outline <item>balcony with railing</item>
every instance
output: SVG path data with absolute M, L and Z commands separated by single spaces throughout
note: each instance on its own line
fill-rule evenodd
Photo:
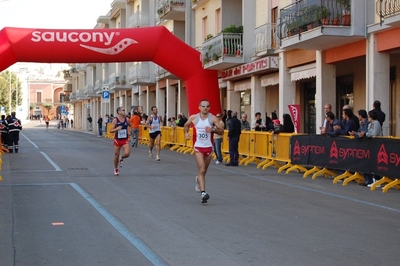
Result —
M 255 56 L 262 56 L 268 54 L 272 54 L 277 47 L 275 30 L 276 26 L 274 23 L 267 23 L 256 28 L 254 32 L 254 46 L 255 44 L 254 50 Z
M 347 0 L 299 0 L 279 10 L 280 16 L 276 30 L 276 34 L 281 49 L 302 49 L 325 50 L 334 47 L 357 41 L 365 38 L 366 31 L 365 22 L 365 1 Z M 362 12 L 356 12 L 356 10 L 362 10 Z
M 95 89 L 94 89 L 93 85 L 86 85 L 83 92 L 85 93 L 83 94 L 87 97 L 93 98 L 94 97 L 100 97 L 101 95 L 96 93 Z
M 380 23 L 381 27 L 384 24 L 388 26 L 400 26 L 400 0 L 377 0 L 375 10 L 380 19 Z
M 220 33 L 220 34 L 205 41 L 202 46 L 201 53 L 201 59 L 203 64 L 203 68 L 208 69 L 222 70 L 228 68 L 244 63 L 243 52 L 243 33 Z
M 155 70 L 156 78 L 157 82 L 158 80 L 167 79 L 177 79 L 179 78 L 167 70 L 163 68 L 160 66 L 156 65 Z
M 96 80 L 94 86 L 93 85 L 95 93 L 97 94 L 101 94 L 102 92 L 102 85 L 103 85 L 101 81 L 100 80 Z
M 72 92 L 72 83 L 66 83 L 63 88 L 63 92 Z
M 128 19 L 128 27 L 130 28 L 145 27 L 150 26 L 150 24 L 149 13 L 147 12 L 138 11 L 131 15 Z
M 79 63 L 77 64 L 76 65 L 76 69 L 79 71 L 86 71 L 87 65 L 87 63 Z
M 73 103 L 78 101 L 77 96 L 77 92 L 71 92 L 69 96 L 69 100 L 72 104 Z
M 134 65 L 129 66 L 129 72 L 128 79 L 130 84 L 133 85 L 152 85 L 156 83 L 154 72 L 154 63 L 150 62 L 139 62 L 137 63 L 132 64 Z
M 92 97 L 89 97 L 85 95 L 85 91 L 83 90 L 78 90 L 76 93 L 76 99 L 79 101 L 88 100 Z
M 184 21 L 185 19 L 185 0 L 159 0 L 158 2 L 157 9 L 157 13 L 159 18 L 165 20 L 165 19 L 172 20 L 177 20 Z

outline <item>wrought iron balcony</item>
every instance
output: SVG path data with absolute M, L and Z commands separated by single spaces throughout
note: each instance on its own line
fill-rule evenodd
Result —
M 207 40 L 203 44 L 201 52 L 201 58 L 203 65 L 204 69 L 213 69 L 220 70 L 232 67 L 236 65 L 244 63 L 243 54 L 243 34 L 239 33 L 222 33 L 212 38 Z
M 344 0 L 299 0 L 279 10 L 280 16 L 276 30 L 276 35 L 279 40 L 279 47 L 282 49 L 292 48 L 293 49 L 308 49 L 323 50 L 360 40 L 366 33 L 365 20 L 366 12 L 357 12 L 357 10 L 365 10 L 366 5 L 366 1 Z
M 141 27 L 145 27 L 150 26 L 149 17 L 149 13 L 147 12 L 138 11 L 131 15 L 128 19 L 128 27 L 132 28 Z
M 343 26 L 350 26 L 351 22 L 349 18 L 350 12 L 350 0 L 299 0 L 285 7 L 280 10 L 280 23 L 278 26 L 278 37 L 281 39 L 292 36 L 322 25 Z
M 185 0 L 159 0 L 158 2 L 158 6 L 157 13 L 160 19 L 178 20 L 183 21 L 185 20 Z

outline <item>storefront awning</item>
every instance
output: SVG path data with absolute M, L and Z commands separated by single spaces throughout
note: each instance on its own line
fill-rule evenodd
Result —
M 279 73 L 273 73 L 275 74 L 266 75 L 261 77 L 261 85 L 262 87 L 266 87 L 274 85 L 279 84 Z
M 307 79 L 309 78 L 316 77 L 316 64 L 314 63 L 306 65 L 303 66 L 297 67 L 295 67 L 290 69 L 289 72 L 291 75 L 291 81 L 295 81 L 303 79 Z
M 251 84 L 250 80 L 245 80 L 247 81 L 243 81 L 235 82 L 234 87 L 234 91 L 241 91 L 250 90 L 251 88 Z

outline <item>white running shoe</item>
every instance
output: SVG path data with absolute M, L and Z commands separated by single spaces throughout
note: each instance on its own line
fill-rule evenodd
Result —
M 153 155 L 151 151 L 149 149 L 149 158 L 153 158 Z
M 196 179 L 195 191 L 198 193 L 200 193 L 200 188 L 198 182 L 198 178 L 196 175 L 195 181 Z
M 160 161 L 160 158 L 157 154 L 156 157 L 156 161 Z
M 119 171 L 116 167 L 116 169 L 114 169 L 114 175 L 117 176 L 119 175 Z
M 122 167 L 122 164 L 123 160 L 121 156 L 119 158 L 119 167 Z
M 218 161 L 218 160 L 214 163 L 217 165 L 218 165 L 223 163 Z

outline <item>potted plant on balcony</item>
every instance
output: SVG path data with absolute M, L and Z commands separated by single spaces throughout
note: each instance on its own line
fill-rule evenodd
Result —
M 320 21 L 322 25 L 329 25 L 329 17 L 331 14 L 328 8 L 324 6 L 323 6 L 319 8 L 318 7 L 317 13 L 317 17 Z
M 311 5 L 311 6 L 304 7 L 301 11 L 300 18 L 301 23 L 300 28 L 304 30 L 309 30 L 319 25 L 319 22 L 316 16 L 319 6 L 315 5 Z
M 214 37 L 213 36 L 212 34 L 208 34 L 205 38 L 205 42 L 206 41 L 210 39 Z
M 337 3 L 343 8 L 342 11 L 342 24 L 345 26 L 349 26 L 351 23 L 351 18 L 350 14 L 351 6 L 351 0 L 337 0 Z
M 223 46 L 224 55 L 228 54 L 233 56 L 234 52 L 236 56 L 238 53 L 237 48 L 235 53 L 235 49 L 233 47 L 234 44 L 228 38 L 224 38 L 224 48 Z M 233 24 L 233 25 L 230 26 L 225 28 L 221 31 L 222 33 L 231 34 L 242 34 L 243 32 L 243 26 L 237 26 Z M 242 36 L 240 36 L 240 39 L 242 43 Z M 239 51 L 239 55 L 240 53 L 242 51 Z
M 293 20 L 286 22 L 286 28 L 287 36 L 289 37 L 295 35 L 299 32 L 299 24 L 297 20 L 293 19 Z
M 341 21 L 340 17 L 341 19 L 341 14 L 337 14 L 337 15 L 336 17 L 332 19 L 332 25 L 339 26 Z
M 208 45 L 210 46 L 207 46 L 207 50 L 204 55 L 203 58 L 203 65 L 204 65 L 208 64 L 211 60 L 211 53 L 212 45 Z

